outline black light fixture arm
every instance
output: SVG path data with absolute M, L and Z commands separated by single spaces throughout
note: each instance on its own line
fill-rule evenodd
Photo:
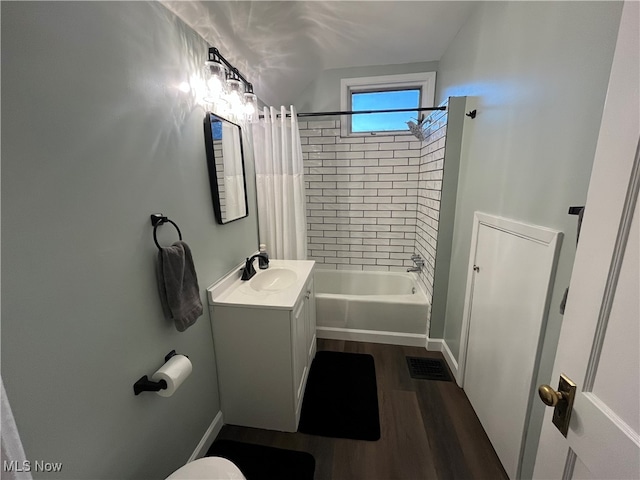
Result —
M 227 68 L 228 73 L 230 77 L 237 80 L 241 80 L 245 85 L 247 93 L 253 93 L 253 87 L 251 83 L 241 74 L 239 70 L 235 67 L 220 53 L 218 49 L 214 47 L 210 47 L 208 56 L 210 61 L 216 61 L 224 64 Z

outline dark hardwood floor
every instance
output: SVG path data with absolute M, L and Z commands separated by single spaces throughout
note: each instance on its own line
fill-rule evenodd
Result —
M 454 381 L 448 382 L 411 379 L 407 366 L 405 356 L 443 357 L 440 352 L 428 352 L 424 348 L 319 339 L 317 349 L 372 354 L 375 360 L 381 428 L 381 439 L 374 442 L 314 436 L 300 433 L 288 433 L 225 425 L 218 438 L 309 452 L 316 458 L 315 479 L 383 480 L 398 479 L 504 479 L 508 478 L 465 394 Z

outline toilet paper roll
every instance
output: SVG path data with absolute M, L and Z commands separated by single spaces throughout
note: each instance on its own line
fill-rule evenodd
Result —
M 152 375 L 151 380 L 156 381 L 165 380 L 167 384 L 167 388 L 156 392 L 159 395 L 165 397 L 170 397 L 179 387 L 192 372 L 192 365 L 189 359 L 183 355 L 174 355 L 159 369 Z

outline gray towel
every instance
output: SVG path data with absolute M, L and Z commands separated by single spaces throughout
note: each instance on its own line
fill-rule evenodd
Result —
M 203 308 L 196 274 L 190 249 L 186 243 L 179 241 L 168 247 L 161 248 L 159 252 L 156 271 L 159 291 L 162 306 L 166 320 L 173 320 L 178 331 L 182 332 L 192 325 L 203 312 Z

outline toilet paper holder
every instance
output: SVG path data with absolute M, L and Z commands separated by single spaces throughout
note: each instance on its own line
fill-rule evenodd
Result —
M 167 384 L 165 380 L 161 380 L 157 382 L 150 380 L 147 375 L 143 375 L 133 386 L 135 396 L 145 391 L 156 392 L 167 388 Z M 164 359 L 164 363 L 168 362 L 172 357 L 176 355 L 176 351 L 173 350 L 167 354 Z

